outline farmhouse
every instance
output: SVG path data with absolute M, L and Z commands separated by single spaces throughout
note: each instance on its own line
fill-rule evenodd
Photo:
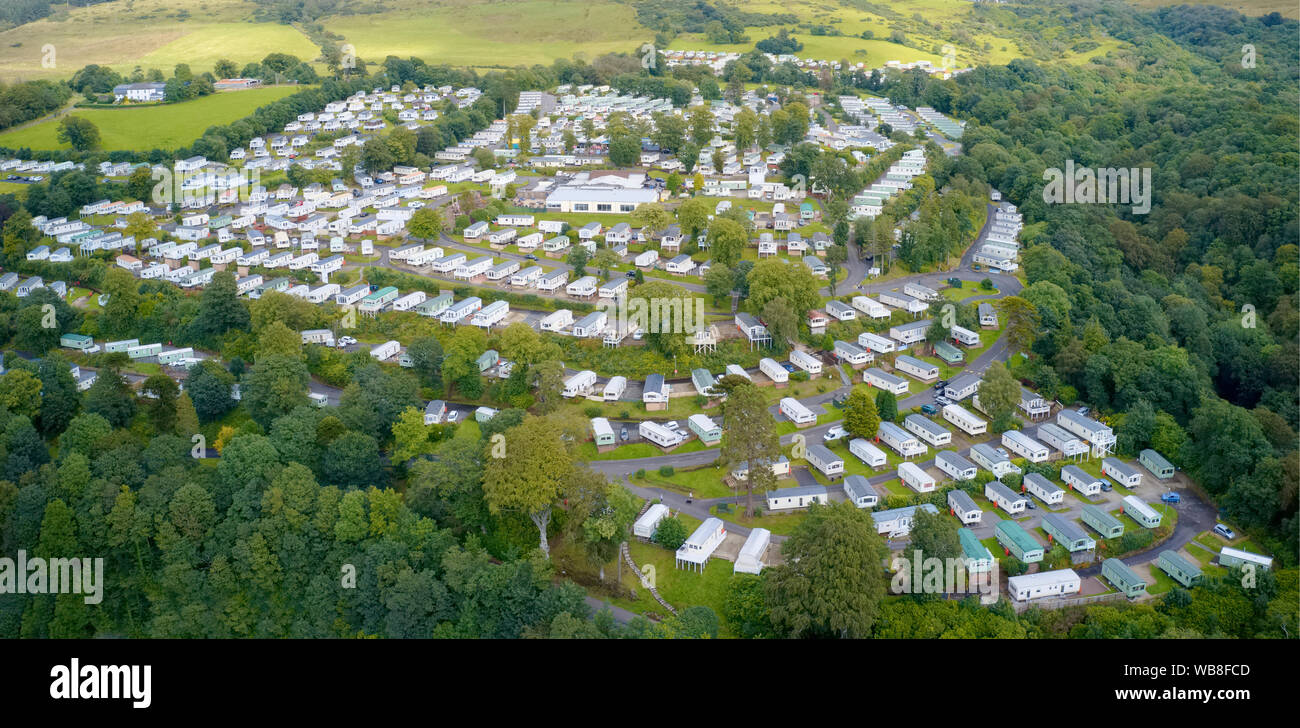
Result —
M 1008 592 L 1016 601 L 1026 601 L 1037 598 L 1056 597 L 1079 593 L 1081 586 L 1080 576 L 1070 568 L 1052 571 L 1025 574 L 1008 579 Z
M 1040 473 L 1029 473 L 1024 476 L 1023 483 L 1025 491 L 1038 498 L 1047 505 L 1063 503 L 1065 490 L 1053 483 Z
M 963 490 L 954 488 L 947 493 L 947 502 L 951 512 L 959 521 L 965 525 L 977 524 L 981 522 L 983 512 L 968 493 Z
M 997 540 L 1008 552 L 1022 562 L 1028 564 L 1041 561 L 1045 554 L 1044 548 L 1026 531 L 1016 521 L 1006 520 L 1000 520 L 995 527 L 995 536 Z
M 826 487 L 819 485 L 808 485 L 785 488 L 766 492 L 766 502 L 768 511 L 786 510 L 805 507 L 813 503 L 824 504 L 828 503 L 829 499 Z
M 1092 549 L 1096 547 L 1096 542 L 1075 522 L 1060 514 L 1050 513 L 1042 515 L 1041 526 L 1053 542 L 1061 544 L 1071 553 Z
M 991 481 L 985 484 L 984 496 L 995 505 L 1008 513 L 1013 515 L 1021 513 L 1026 509 L 1027 501 L 1022 495 L 1014 492 L 1004 484 L 999 481 Z
M 880 502 L 880 494 L 863 475 L 852 474 L 845 477 L 843 483 L 844 492 L 849 501 L 859 508 L 873 508 Z

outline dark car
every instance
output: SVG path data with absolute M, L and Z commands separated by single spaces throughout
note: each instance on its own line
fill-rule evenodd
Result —
M 1169 492 L 1161 495 L 1160 500 L 1166 503 L 1172 503 L 1176 504 L 1181 502 L 1181 496 L 1177 493 Z
M 630 279 L 634 279 L 636 276 L 636 271 L 627 271 L 625 274 L 626 277 Z
M 535 261 L 539 260 L 538 256 L 537 256 L 533 254 L 528 254 L 524 256 L 526 260 Z
M 953 277 L 946 280 L 951 287 L 956 288 L 962 288 L 963 283 L 961 279 Z
M 923 404 L 920 409 L 924 414 L 929 415 L 935 415 L 938 411 L 937 407 L 931 404 Z
M 787 372 L 791 373 L 795 373 L 795 366 L 788 362 L 783 362 L 781 365 Z

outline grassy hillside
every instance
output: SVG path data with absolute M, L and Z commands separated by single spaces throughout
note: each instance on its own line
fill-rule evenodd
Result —
M 100 130 L 103 149 L 146 150 L 157 148 L 176 148 L 190 143 L 211 126 L 225 124 L 246 116 L 259 107 L 300 90 L 298 86 L 281 86 L 220 93 L 177 104 L 107 109 L 76 109 L 69 113 L 91 120 Z M 0 146 L 13 148 L 54 149 L 69 148 L 57 142 L 57 119 L 51 119 L 0 134 Z

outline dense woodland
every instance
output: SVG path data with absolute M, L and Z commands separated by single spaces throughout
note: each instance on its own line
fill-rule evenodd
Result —
M 1277 556 L 1280 568 L 1246 590 L 1237 573 L 1145 603 L 1014 614 L 1008 606 L 884 597 L 888 576 L 875 567 L 885 549 L 866 514 L 850 507 L 814 508 L 784 546 L 789 565 L 733 580 L 721 611 L 696 606 L 671 619 L 620 625 L 582 601 L 602 565 L 610 563 L 641 503 L 581 463 L 587 420 L 559 406 L 560 361 L 577 353 L 521 324 L 488 335 L 472 327 L 438 331 L 385 318 L 360 324 L 404 340 L 416 361 L 411 371 L 376 365 L 367 355 L 301 345 L 298 330 L 329 325 L 327 311 L 284 294 L 243 301 L 226 272 L 198 295 L 134 277 L 93 257 L 49 271 L 23 257 L 37 243 L 30 217 L 63 214 L 111 193 L 90 174 L 67 172 L 30 188 L 26 202 L 0 197 L 4 268 L 77 281 L 112 295 L 102 311 L 81 312 L 42 289 L 23 299 L 0 293 L 0 533 L 3 554 L 104 556 L 107 590 L 103 604 L 89 607 L 76 595 L 0 599 L 0 633 L 6 636 L 329 637 L 713 637 L 721 630 L 747 637 L 1282 637 L 1297 634 L 1296 507 L 1300 305 L 1298 301 L 1296 26 L 1203 7 L 1141 12 L 1113 3 L 1088 3 L 1076 11 L 1136 44 L 1138 50 L 1073 69 L 1019 61 L 938 82 L 920 74 L 793 78 L 780 89 L 787 120 L 743 131 L 764 145 L 803 137 L 789 110 L 813 90 L 861 88 L 968 120 L 962 155 L 950 160 L 930 146 L 927 181 L 889 210 L 889 225 L 916 212 L 898 262 L 913 271 L 938 265 L 972 235 L 986 184 L 1000 190 L 1026 214 L 1025 288 L 1007 333 L 1022 352 L 1010 367 L 1015 376 L 1064 403 L 1087 402 L 1115 424 L 1125 454 L 1153 445 L 1186 469 L 1229 518 Z M 326 81 L 206 134 L 186 150 L 156 150 L 156 162 L 194 152 L 214 158 L 302 112 L 378 83 L 477 84 L 487 92 L 476 106 L 442 118 L 422 141 L 426 151 L 465 137 L 512 107 L 518 90 L 599 79 L 661 86 L 665 96 L 694 78 L 645 75 L 630 54 L 482 75 L 393 58 L 369 67 L 369 77 Z M 151 375 L 134 391 L 121 376 L 127 361 L 104 353 L 82 362 L 99 368 L 97 383 L 80 394 L 57 344 L 62 331 L 196 346 L 221 353 L 223 361 L 193 367 L 180 390 L 168 376 Z M 799 313 L 818 304 L 817 283 L 802 267 L 734 261 L 739 220 L 713 220 L 714 256 L 735 264 L 731 282 L 783 340 L 802 338 Z M 1124 206 L 1043 204 L 1043 171 L 1071 159 L 1085 166 L 1152 166 L 1156 189 L 1151 213 L 1135 216 Z M 830 209 L 889 164 L 885 154 L 856 170 L 845 157 L 798 145 L 782 171 L 825 181 Z M 494 403 L 503 411 L 476 431 L 423 426 L 421 401 L 447 395 Z M 490 383 L 478 376 L 473 359 L 489 345 L 519 364 L 509 380 Z M 920 518 L 913 537 L 939 556 L 954 548 L 952 528 Z M 305 385 L 312 375 L 345 387 L 339 408 L 308 407 Z M 692 129 L 662 122 L 650 131 L 669 148 L 697 143 Z M 705 227 L 708 212 L 689 201 L 675 215 L 684 228 Z M 658 366 L 675 344 L 650 338 L 646 366 Z M 859 224 L 852 232 L 868 253 L 883 231 Z M 502 432 L 515 450 L 510 458 L 492 458 L 492 436 Z M 1241 44 L 1257 45 L 1258 67 L 1240 69 Z M 681 290 L 652 280 L 642 293 L 681 296 Z M 420 138 L 388 151 L 421 154 Z M 46 303 L 57 312 L 54 329 L 41 325 Z M 1045 22 L 1031 9 L 1014 6 L 1027 22 Z

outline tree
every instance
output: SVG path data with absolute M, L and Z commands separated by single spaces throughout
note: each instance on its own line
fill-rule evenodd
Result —
M 1005 328 L 1004 334 L 1012 352 L 1028 352 L 1037 337 L 1041 321 L 1038 311 L 1029 301 L 1018 296 L 1008 296 L 999 300 L 995 305 L 1003 319 Z
M 574 275 L 580 277 L 586 275 L 585 267 L 590 258 L 590 254 L 586 248 L 581 246 L 577 246 L 572 248 L 570 252 L 566 258 L 566 262 L 573 268 Z
M 693 239 L 709 224 L 709 216 L 712 211 L 712 207 L 708 200 L 701 198 L 691 198 L 682 203 L 678 208 L 677 216 L 682 232 Z
M 39 396 L 41 401 L 38 425 L 41 431 L 47 438 L 62 433 L 81 407 L 81 395 L 68 363 L 59 353 L 51 352 L 38 364 L 37 375 L 40 380 Z
M 957 531 L 951 527 L 940 513 L 931 513 L 923 509 L 917 509 L 910 535 L 911 544 L 905 556 L 911 557 L 913 551 L 920 551 L 923 558 L 955 559 L 961 557 L 961 549 Z
M 508 457 L 488 459 L 484 469 L 483 489 L 486 501 L 492 513 L 513 512 L 524 513 L 539 530 L 539 547 L 546 558 L 550 556 L 547 532 L 552 508 L 563 496 L 573 469 L 572 459 L 550 419 L 529 416 L 521 424 L 504 433 Z
M 799 318 L 784 297 L 779 297 L 769 301 L 759 310 L 759 314 L 770 334 L 776 347 L 783 348 L 798 340 L 799 332 Z
M 274 356 L 301 358 L 302 350 L 302 342 L 301 335 L 287 326 L 281 321 L 277 320 L 271 322 L 262 329 L 258 336 L 256 355 L 259 359 Z
M 395 461 L 404 462 L 422 455 L 431 454 L 434 448 L 429 436 L 429 428 L 424 422 L 423 413 L 419 408 L 409 407 L 402 411 L 392 429 L 394 439 L 393 454 Z
M 436 239 L 440 236 L 444 228 L 442 215 L 437 209 L 430 207 L 423 207 L 415 212 L 407 223 L 407 230 L 414 237 L 427 240 Z
M 738 222 L 725 218 L 716 218 L 709 226 L 708 237 L 712 259 L 715 264 L 721 264 L 729 267 L 735 265 L 740 260 L 748 241 L 748 236 L 745 230 Z
M 350 431 L 335 439 L 323 453 L 321 465 L 322 477 L 329 483 L 341 486 L 357 488 L 374 485 L 382 479 L 382 464 L 376 438 L 366 434 Z
M 781 455 L 779 437 L 776 432 L 773 419 L 767 411 L 767 402 L 757 387 L 751 384 L 743 383 L 732 388 L 722 407 L 727 427 L 724 431 L 721 447 L 721 461 L 728 466 L 741 466 L 747 473 L 746 483 L 747 487 L 746 514 L 752 516 L 755 485 L 763 486 L 770 480 L 762 474 L 771 475 L 770 466 Z
M 110 266 L 105 273 L 102 288 L 108 298 L 98 317 L 100 333 L 107 337 L 116 338 L 124 336 L 140 324 L 137 319 L 140 300 L 139 289 L 139 281 L 129 272 L 118 266 Z
M 706 290 L 712 298 L 715 304 L 719 303 L 732 291 L 735 280 L 733 272 L 725 264 L 715 263 L 704 276 Z
M 978 391 L 981 407 L 996 423 L 1008 423 L 1020 401 L 1020 385 L 1002 362 L 994 361 L 987 369 L 982 379 Z
M 156 374 L 146 378 L 141 387 L 141 392 L 145 394 L 144 409 L 146 415 L 159 433 L 169 432 L 174 428 L 176 420 L 176 401 L 179 395 L 179 388 L 176 382 L 169 376 L 162 374 Z
M 215 274 L 212 280 L 202 293 L 198 314 L 191 323 L 191 329 L 197 338 L 208 343 L 215 343 L 228 331 L 233 329 L 244 331 L 249 327 L 250 315 L 246 304 L 239 298 L 234 274 L 229 271 L 222 271 Z
M 235 401 L 232 396 L 234 377 L 213 360 L 205 360 L 190 367 L 185 383 L 186 392 L 193 402 L 193 406 L 200 423 L 209 423 L 219 419 L 235 406 Z
M 412 370 L 419 378 L 423 385 L 436 388 L 441 385 L 441 377 L 442 363 L 444 355 L 442 347 L 437 338 L 432 336 L 425 336 L 413 339 L 408 347 L 407 352 L 412 364 Z
M 96 149 L 100 146 L 101 140 L 99 129 L 94 123 L 82 117 L 69 115 L 63 118 L 58 125 L 57 136 L 59 142 L 70 146 L 77 151 L 88 151 Z
M 547 414 L 556 410 L 562 402 L 563 378 L 564 370 L 562 364 L 556 360 L 548 360 L 529 367 L 530 383 L 535 392 L 535 409 L 540 414 Z
M 796 526 L 782 547 L 785 563 L 769 568 L 766 589 L 773 625 L 780 634 L 793 638 L 814 637 L 864 638 L 870 635 L 886 590 L 886 579 L 881 564 L 887 551 L 868 514 L 846 501 L 826 506 L 811 506 L 804 520 Z
M 85 404 L 86 412 L 100 415 L 114 427 L 126 427 L 135 413 L 135 397 L 129 386 L 114 367 L 102 367 L 98 373 L 95 381 L 86 393 Z
M 877 435 L 881 418 L 875 402 L 866 389 L 855 387 L 848 397 L 845 406 L 845 429 L 853 436 L 873 441 Z
M 621 263 L 621 258 L 612 248 L 604 247 L 597 250 L 590 263 L 598 269 L 602 277 L 609 278 L 611 270 L 617 265 Z
M 750 295 L 748 301 L 751 310 L 762 311 L 768 302 L 777 298 L 784 299 L 798 319 L 802 319 L 807 311 L 820 304 L 819 285 L 808 268 L 801 265 L 791 265 L 775 258 L 767 258 L 755 264 L 748 277 Z
M 608 155 L 612 164 L 618 167 L 628 167 L 636 165 L 640 158 L 641 144 L 638 138 L 630 134 L 625 134 L 611 138 L 608 149 Z
M 34 419 L 40 410 L 42 402 L 42 382 L 32 373 L 24 369 L 13 369 L 0 376 L 0 408 L 10 413 Z
M 268 427 L 278 417 L 293 411 L 296 407 L 308 405 L 307 393 L 309 378 L 306 366 L 299 358 L 280 355 L 273 355 L 260 360 L 245 379 L 241 392 L 241 399 L 253 420 L 264 427 Z
M 896 396 L 891 391 L 881 390 L 875 395 L 875 405 L 881 422 L 893 422 L 897 420 L 898 412 Z
M 668 550 L 673 551 L 681 547 L 690 534 L 680 519 L 675 516 L 670 516 L 661 520 L 652 536 L 653 541 Z

